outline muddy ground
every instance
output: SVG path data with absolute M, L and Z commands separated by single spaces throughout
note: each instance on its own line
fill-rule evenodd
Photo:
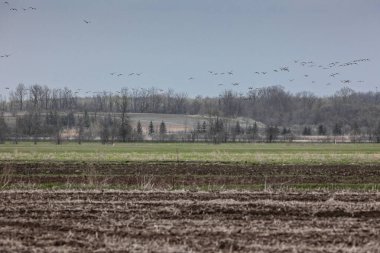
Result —
M 380 193 L 373 192 L 232 192 L 138 191 L 0 191 L 0 252 L 108 252 L 113 251 L 128 252 L 380 252 Z

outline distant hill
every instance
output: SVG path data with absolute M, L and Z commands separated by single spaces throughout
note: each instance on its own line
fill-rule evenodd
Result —
M 167 131 L 172 133 L 181 132 L 185 132 L 193 130 L 197 125 L 198 121 L 202 124 L 206 120 L 206 124 L 210 119 L 217 117 L 213 117 L 202 115 L 196 115 L 174 114 L 145 113 L 128 113 L 128 115 L 134 128 L 137 124 L 137 122 L 140 121 L 142 126 L 145 133 L 151 120 L 157 129 L 162 121 L 164 121 L 166 125 Z M 252 125 L 256 122 L 259 128 L 264 128 L 265 125 L 252 119 L 242 117 L 234 118 L 220 117 L 232 126 L 236 125 L 236 122 L 239 121 L 241 127 L 244 128 L 250 125 Z M 5 113 L 4 116 L 8 125 L 15 126 L 15 117 L 9 113 Z M 102 117 L 108 113 L 100 113 L 96 113 L 97 117 Z M 95 116 L 95 112 L 89 112 L 89 116 Z M 84 113 L 75 113 L 75 116 L 82 116 Z M 115 116 L 119 116 L 121 113 L 114 113 Z M 19 116 L 25 113 L 18 113 Z
M 171 114 L 144 113 L 128 113 L 133 125 L 136 125 L 138 121 L 140 121 L 144 129 L 147 129 L 151 120 L 157 128 L 161 122 L 164 121 L 166 125 L 168 132 L 184 132 L 193 130 L 197 125 L 198 122 L 203 123 L 203 121 L 209 122 L 210 118 L 209 116 L 197 115 Z M 241 127 L 245 128 L 247 126 L 252 125 L 256 122 L 252 119 L 240 117 L 236 118 L 226 118 L 222 118 L 232 125 L 235 125 L 238 120 L 241 126 Z M 258 127 L 261 128 L 265 127 L 265 125 L 259 122 L 257 122 Z

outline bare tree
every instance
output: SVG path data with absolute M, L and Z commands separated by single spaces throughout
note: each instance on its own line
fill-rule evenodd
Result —
M 26 95 L 26 91 L 27 92 L 24 84 L 20 83 L 16 88 L 14 95 L 19 106 L 19 111 L 23 111 L 24 107 L 24 99 Z

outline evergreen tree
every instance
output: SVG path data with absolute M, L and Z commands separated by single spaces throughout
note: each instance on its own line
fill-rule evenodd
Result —
M 215 120 L 211 119 L 210 120 L 209 126 L 209 130 L 208 134 L 210 138 L 213 142 L 214 144 L 218 144 L 222 142 L 226 142 L 228 136 L 227 135 L 224 128 L 224 124 L 222 120 L 217 117 Z
M 163 120 L 160 125 L 160 126 L 159 130 L 160 134 L 166 134 L 167 131 L 165 122 Z
M 155 130 L 154 132 L 154 126 L 152 121 L 150 121 L 148 129 L 149 135 L 150 135 L 154 134 Z
M 164 140 L 165 134 L 167 133 L 166 124 L 165 125 L 164 121 L 162 121 L 159 128 L 160 139 L 163 140 Z
M 136 129 L 137 127 L 136 133 L 137 131 L 137 140 L 141 141 L 143 138 L 143 131 L 142 126 L 140 121 L 137 122 L 137 126 Z
M 304 136 L 308 135 L 311 135 L 312 134 L 311 127 L 309 127 L 305 126 L 303 130 L 302 135 L 306 135 Z
M 255 140 L 258 134 L 258 127 L 256 122 L 251 126 L 249 126 L 247 132 L 249 140 L 253 141 L 254 140 Z
M 277 126 L 267 126 L 265 131 L 266 135 L 267 142 L 272 142 L 277 139 L 278 135 L 279 135 L 280 131 Z
M 234 143 L 236 141 L 236 137 L 241 134 L 242 130 L 240 126 L 240 122 L 238 121 L 237 121 L 231 132 L 232 132 L 231 134 L 231 138 Z
M 327 129 L 323 126 L 325 125 L 321 124 L 318 126 L 318 135 L 326 135 L 327 133 Z
M 253 126 L 252 134 L 253 133 L 255 135 L 259 134 L 258 133 L 258 129 L 257 122 L 255 122 Z
M 241 122 L 237 121 L 234 129 L 235 134 L 238 135 L 241 133 L 241 128 L 240 123 Z
M 125 142 L 130 139 L 132 132 L 132 126 L 131 128 L 129 117 L 125 116 L 121 118 L 121 120 L 119 128 L 119 134 L 123 142 Z

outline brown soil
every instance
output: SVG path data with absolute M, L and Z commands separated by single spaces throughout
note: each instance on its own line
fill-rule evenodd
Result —
M 128 252 L 348 252 L 380 252 L 380 193 L 367 193 L 343 192 L 339 193 L 317 192 L 302 193 L 298 192 L 174 192 L 104 191 L 1 191 L 0 196 L 0 252 L 60 252 L 64 251 L 89 252 L 108 252 L 113 251 Z
M 347 165 L 343 166 L 335 165 L 328 166 L 322 165 L 295 166 L 291 165 L 281 166 L 268 165 L 264 166 L 228 164 L 174 163 L 151 164 L 147 163 L 113 164 L 95 164 L 81 163 L 75 164 L 45 163 L 9 164 L 3 162 L 0 166 L 0 172 L 6 171 L 10 172 L 8 178 L 9 184 L 23 183 L 36 184 L 56 183 L 71 184 L 85 183 L 102 184 L 136 185 L 148 180 L 157 187 L 166 188 L 178 188 L 182 186 L 203 186 L 207 185 L 230 186 L 261 184 L 265 182 L 269 185 L 286 186 L 294 184 L 365 184 L 372 183 L 377 185 L 380 181 L 380 165 L 372 166 Z

